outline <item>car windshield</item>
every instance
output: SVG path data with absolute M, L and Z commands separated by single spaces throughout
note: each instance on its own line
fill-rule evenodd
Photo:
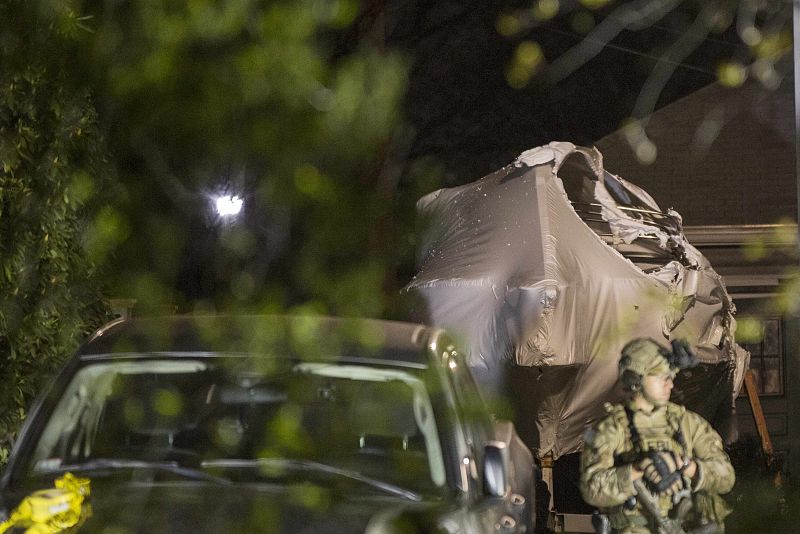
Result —
M 305 478 L 346 479 L 377 489 L 395 488 L 394 492 L 403 495 L 439 493 L 445 482 L 444 464 L 431 401 L 424 382 L 411 371 L 356 365 L 300 362 L 286 363 L 270 369 L 254 369 L 252 359 L 237 357 L 185 359 L 151 357 L 93 362 L 78 371 L 64 391 L 36 445 L 29 469 L 35 474 L 88 469 L 109 470 L 148 466 L 174 466 L 209 474 L 207 480 L 256 481 Z

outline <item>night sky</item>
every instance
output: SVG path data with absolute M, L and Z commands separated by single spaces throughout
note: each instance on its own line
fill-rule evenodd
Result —
M 631 115 L 639 91 L 663 50 L 679 37 L 696 14 L 689 9 L 674 12 L 650 27 L 639 31 L 624 31 L 593 59 L 556 84 L 546 82 L 547 66 L 585 37 L 573 28 L 572 13 L 568 12 L 511 37 L 498 34 L 497 19 L 504 13 L 513 12 L 513 2 L 494 3 L 448 0 L 436 2 L 408 1 L 388 12 L 386 22 L 386 43 L 407 51 L 414 58 L 406 104 L 406 112 L 415 132 L 410 158 L 432 156 L 445 163 L 448 186 L 470 182 L 510 162 L 522 151 L 555 140 L 589 144 L 618 129 L 624 119 Z M 742 54 L 743 46 L 732 27 L 723 32 L 710 34 L 675 70 L 657 102 L 659 108 L 716 81 L 716 67 L 719 62 Z M 524 40 L 540 44 L 546 63 L 524 88 L 514 89 L 506 82 L 505 72 L 517 45 Z M 616 7 L 592 13 L 598 23 Z M 515 3 L 522 7 L 534 4 L 529 1 Z

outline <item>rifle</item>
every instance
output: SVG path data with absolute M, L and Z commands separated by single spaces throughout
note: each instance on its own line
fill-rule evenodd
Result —
M 657 498 L 647 488 L 641 478 L 632 482 L 636 491 L 637 498 L 647 512 L 655 522 L 658 529 L 658 534 L 688 534 L 682 527 L 680 520 L 675 520 L 667 518 L 661 513 Z

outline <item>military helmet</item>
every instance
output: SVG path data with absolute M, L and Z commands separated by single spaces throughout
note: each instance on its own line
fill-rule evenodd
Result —
M 619 364 L 619 368 L 623 385 L 628 391 L 636 391 L 640 389 L 642 378 L 647 375 L 669 375 L 673 377 L 682 369 L 692 367 L 697 364 L 697 359 L 687 342 L 683 340 L 672 340 L 671 345 L 671 350 L 661 345 L 651 338 L 639 338 L 631 341 L 623 347 Z
M 640 376 L 675 374 L 678 370 L 672 368 L 668 359 L 670 351 L 653 340 L 648 338 L 638 338 L 628 343 L 623 347 L 619 364 L 620 372 L 631 371 Z

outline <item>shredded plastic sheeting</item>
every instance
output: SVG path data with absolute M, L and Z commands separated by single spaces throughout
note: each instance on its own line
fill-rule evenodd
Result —
M 523 152 L 515 162 L 472 183 L 434 192 L 418 200 L 418 212 L 424 226 L 418 260 L 418 272 L 406 288 L 422 295 L 430 321 L 459 335 L 470 351 L 470 365 L 487 389 L 508 393 L 509 374 L 523 366 L 543 370 L 522 393 L 529 396 L 525 417 L 535 418 L 537 453 L 558 456 L 579 450 L 584 427 L 602 413 L 602 402 L 619 399 L 615 389 L 619 351 L 629 339 L 645 336 L 666 342 L 680 337 L 691 341 L 703 365 L 727 369 L 712 375 L 715 392 L 723 382 L 724 396 L 687 396 L 687 406 L 703 413 L 717 413 L 720 401 L 729 410 L 740 387 L 749 354 L 734 343 L 734 307 L 722 280 L 703 255 L 685 240 L 679 215 L 671 210 L 664 213 L 646 191 L 604 170 L 600 152 L 560 141 Z M 547 372 L 551 368 L 564 368 L 566 372 Z

